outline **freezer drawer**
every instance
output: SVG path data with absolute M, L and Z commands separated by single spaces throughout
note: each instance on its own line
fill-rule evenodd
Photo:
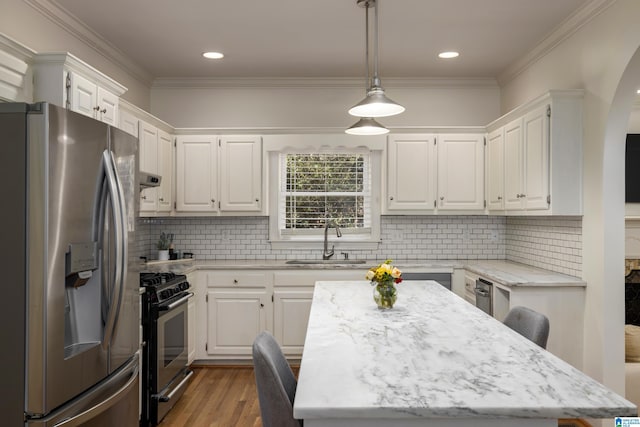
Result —
M 129 427 L 137 426 L 139 422 L 139 356 L 137 352 L 129 362 L 102 382 L 90 389 L 85 393 L 54 411 L 48 416 L 44 418 L 27 420 L 26 426 L 41 427 L 73 427 L 77 426 L 90 427 L 111 427 L 116 426 Z

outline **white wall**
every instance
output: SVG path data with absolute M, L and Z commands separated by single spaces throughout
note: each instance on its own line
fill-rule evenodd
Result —
M 585 88 L 586 92 L 584 114 L 584 182 L 585 194 L 583 226 L 583 277 L 588 282 L 585 315 L 585 371 L 619 392 L 624 394 L 624 344 L 623 340 L 624 306 L 624 281 L 622 265 L 624 257 L 624 152 L 624 141 L 631 104 L 635 95 L 631 74 L 623 74 L 640 44 L 640 26 L 636 25 L 640 12 L 640 0 L 616 0 L 594 19 L 502 87 L 502 107 L 505 111 L 549 89 Z M 636 83 L 640 85 L 640 68 L 636 74 Z
M 325 80 L 315 85 L 308 81 L 298 85 L 285 82 L 278 86 L 274 81 L 259 82 L 232 81 L 229 87 L 213 80 L 186 80 L 178 82 L 161 81 L 151 89 L 151 113 L 178 128 L 323 128 L 342 129 L 353 125 L 357 120 L 346 112 L 349 108 L 364 98 L 364 84 L 355 80 L 351 82 Z M 422 126 L 484 126 L 499 116 L 500 95 L 497 83 L 483 80 L 475 82 L 461 81 L 434 81 L 420 82 L 413 87 L 403 87 L 401 81 L 398 86 L 383 80 L 388 96 L 406 107 L 406 111 L 398 116 L 382 118 L 378 121 L 390 128 Z
M 122 67 L 116 64 L 88 44 L 78 35 L 64 29 L 30 5 L 34 3 L 24 0 L 3 0 L 0 9 L 0 31 L 9 37 L 39 53 L 50 52 L 70 52 L 82 60 L 128 88 L 123 98 L 143 109 L 148 110 L 149 106 L 150 83 L 134 76 Z

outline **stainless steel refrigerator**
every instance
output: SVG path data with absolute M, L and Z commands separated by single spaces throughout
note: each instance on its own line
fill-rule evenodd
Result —
M 138 193 L 138 140 L 124 132 L 95 120 L 50 104 L 0 103 L 0 179 L 2 190 L 0 213 L 0 263 L 5 278 L 1 287 L 5 305 L 0 311 L 1 326 L 0 375 L 3 393 L 0 402 L 0 417 L 4 426 L 138 426 L 139 410 L 139 277 L 135 239 Z

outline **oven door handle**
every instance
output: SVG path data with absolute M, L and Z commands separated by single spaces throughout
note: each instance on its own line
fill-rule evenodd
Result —
M 188 299 L 189 299 L 194 296 L 194 294 L 188 291 L 187 295 L 174 302 L 171 303 L 165 306 L 160 306 L 158 309 L 161 311 L 167 311 L 171 310 L 180 305 L 188 301 Z
M 165 396 L 166 395 L 156 395 L 152 397 L 155 397 L 158 401 L 163 402 L 169 402 L 173 397 L 186 383 L 194 374 L 194 372 L 193 371 L 189 371 L 187 375 L 182 380 L 170 393 Z
M 479 288 L 475 288 L 475 294 L 484 297 L 489 297 L 490 295 L 490 293 L 486 290 Z

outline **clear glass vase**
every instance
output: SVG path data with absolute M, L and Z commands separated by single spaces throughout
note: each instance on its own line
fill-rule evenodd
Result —
M 395 303 L 397 299 L 397 290 L 395 284 L 393 280 L 382 282 L 374 284 L 373 297 L 379 309 L 391 309 Z

